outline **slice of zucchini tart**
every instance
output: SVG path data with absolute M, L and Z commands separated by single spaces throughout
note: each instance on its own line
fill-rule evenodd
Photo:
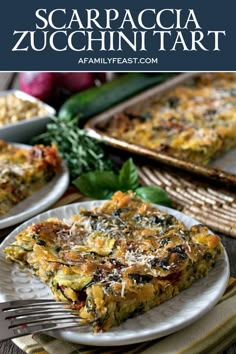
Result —
M 36 145 L 29 148 L 10 144 L 0 139 L 0 217 L 8 213 L 13 207 L 36 191 L 45 186 L 61 169 L 61 159 L 55 145 L 50 146 Z
M 84 323 L 92 324 L 95 332 L 108 330 L 113 326 L 118 325 L 127 319 L 145 312 L 171 298 L 190 286 L 194 281 L 207 275 L 208 271 L 213 267 L 223 248 L 218 236 L 211 234 L 207 228 L 201 225 L 195 225 L 189 229 L 174 217 L 137 198 L 133 192 L 123 193 L 119 191 L 113 195 L 112 199 L 91 210 L 81 209 L 79 213 L 68 220 L 50 219 L 32 225 L 17 235 L 16 241 L 4 250 L 7 259 L 17 262 L 22 266 L 31 269 L 36 276 L 50 287 L 55 299 L 68 302 L 68 306 L 74 309 L 76 314 L 82 318 Z

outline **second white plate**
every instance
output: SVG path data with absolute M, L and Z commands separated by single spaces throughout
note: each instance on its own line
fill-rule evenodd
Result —
M 54 203 L 63 195 L 67 188 L 69 184 L 69 172 L 64 162 L 62 162 L 61 171 L 48 183 L 40 189 L 35 192 L 30 196 L 19 203 L 15 206 L 6 214 L 0 216 L 0 229 L 15 225 L 26 220 L 50 207 Z M 19 147 L 27 148 L 31 148 L 31 146 L 22 144 L 13 144 Z

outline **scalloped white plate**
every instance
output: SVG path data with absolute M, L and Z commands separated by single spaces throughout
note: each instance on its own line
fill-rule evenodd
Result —
M 107 332 L 95 334 L 85 329 L 80 329 L 53 331 L 49 332 L 52 336 L 69 341 L 83 344 L 103 346 L 132 344 L 154 339 L 170 334 L 187 326 L 198 319 L 205 314 L 215 305 L 222 295 L 227 285 L 229 274 L 229 262 L 225 251 L 223 256 L 218 260 L 215 267 L 209 272 L 208 276 L 196 282 L 188 289 L 179 294 L 179 295 L 144 314 L 128 320 L 118 327 L 113 328 Z M 2 250 L 13 241 L 18 233 L 32 223 L 36 223 L 51 217 L 67 218 L 78 212 L 80 207 L 89 208 L 102 204 L 101 200 L 92 202 L 85 202 L 73 204 L 48 211 L 29 220 L 14 230 L 3 242 L 0 247 L 0 276 L 1 280 L 0 289 L 0 301 L 4 301 L 12 299 L 47 298 L 52 298 L 49 288 L 38 280 L 32 277 L 29 272 L 20 270 L 16 264 L 6 262 L 3 255 Z M 189 227 L 198 222 L 194 219 L 172 209 L 163 207 L 158 208 L 168 212 L 184 222 Z
M 69 173 L 65 163 L 63 161 L 61 170 L 51 181 L 28 197 L 22 201 L 12 208 L 10 210 L 7 214 L 0 216 L 0 229 L 1 229 L 18 224 L 47 209 L 54 203 L 63 195 L 67 188 L 69 184 Z M 21 144 L 12 144 L 16 146 L 29 149 L 32 146 Z

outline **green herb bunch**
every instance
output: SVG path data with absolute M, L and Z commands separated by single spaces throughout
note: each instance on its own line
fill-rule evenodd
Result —
M 71 178 L 72 180 L 80 175 L 89 171 L 98 170 L 100 171 L 112 169 L 112 162 L 106 155 L 100 144 L 95 140 L 86 135 L 86 131 L 78 128 L 77 119 L 66 121 L 52 116 L 52 122 L 47 125 L 47 131 L 34 139 L 33 142 L 42 143 L 46 145 L 49 145 L 54 142 L 61 156 L 66 162 L 69 169 Z
M 133 190 L 142 200 L 167 206 L 171 206 L 171 202 L 166 192 L 161 188 L 157 186 L 140 186 L 138 172 L 131 158 L 125 162 L 121 168 L 118 174 L 116 174 L 112 171 L 96 171 L 90 172 L 83 174 L 74 180 L 74 185 L 85 195 L 91 198 L 98 199 L 106 199 L 110 198 L 115 191 L 120 190 L 124 192 L 129 190 Z
M 70 172 L 71 182 L 86 196 L 96 199 L 109 199 L 115 191 L 120 190 L 124 192 L 132 189 L 142 200 L 163 205 L 170 206 L 171 202 L 164 190 L 156 186 L 140 186 L 138 173 L 132 159 L 131 158 L 125 162 L 117 174 L 114 171 L 114 167 L 113 163 L 108 157 L 99 143 L 87 135 L 86 131 L 78 128 L 77 119 L 69 121 L 52 117 L 52 122 L 47 125 L 47 131 L 39 136 L 33 139 L 33 143 L 42 143 L 46 145 L 53 143 L 56 145 L 61 156 L 66 162 Z

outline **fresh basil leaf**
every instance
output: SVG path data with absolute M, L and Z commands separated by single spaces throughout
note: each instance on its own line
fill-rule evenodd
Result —
M 73 184 L 86 196 L 97 199 L 105 199 L 110 198 L 113 193 L 117 190 L 118 184 L 118 177 L 111 171 L 93 171 L 95 172 L 90 172 L 83 174 L 73 181 Z
M 141 187 L 136 189 L 135 191 L 136 195 L 142 199 L 143 200 L 148 202 L 155 203 L 166 206 L 171 206 L 171 202 L 166 192 L 161 188 L 157 186 L 144 186 L 146 187 Z
M 132 159 L 130 158 L 124 163 L 119 173 L 119 187 L 123 192 L 129 190 L 135 190 L 139 185 L 139 179 L 137 171 Z

